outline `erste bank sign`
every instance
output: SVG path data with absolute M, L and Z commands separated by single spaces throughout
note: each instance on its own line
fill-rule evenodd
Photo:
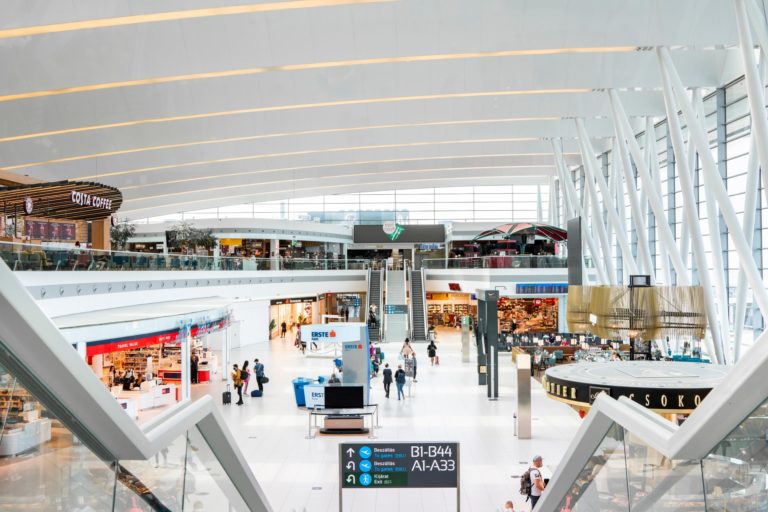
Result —
M 360 323 L 332 323 L 330 324 L 311 324 L 302 326 L 302 333 L 309 332 L 311 342 L 360 342 Z

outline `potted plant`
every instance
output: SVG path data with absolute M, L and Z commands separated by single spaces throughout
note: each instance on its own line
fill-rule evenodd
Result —
M 123 219 L 123 221 L 110 229 L 110 237 L 114 249 L 119 250 L 123 250 L 128 240 L 134 236 L 136 229 L 135 225 L 128 223 L 128 219 Z

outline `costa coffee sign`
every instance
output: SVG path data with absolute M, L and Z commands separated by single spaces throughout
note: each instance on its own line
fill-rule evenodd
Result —
M 99 209 L 110 210 L 112 209 L 112 200 L 78 191 L 71 191 L 71 202 L 83 206 L 88 206 Z

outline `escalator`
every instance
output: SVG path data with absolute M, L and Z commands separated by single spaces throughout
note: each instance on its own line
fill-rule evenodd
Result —
M 382 271 L 378 270 L 371 270 L 369 275 L 368 294 L 369 308 L 373 305 L 378 322 L 374 324 L 369 324 L 369 336 L 371 342 L 377 342 L 381 341 L 381 333 L 383 314 L 382 307 Z
M 210 395 L 195 401 L 184 401 L 139 426 L 123 409 L 4 264 L 0 264 L 0 511 L 170 511 L 199 510 L 268 512 L 272 509 Z
M 413 341 L 418 342 L 422 342 L 427 341 L 426 311 L 425 302 L 426 302 L 422 278 L 422 270 L 414 270 L 410 272 L 410 305 L 412 324 L 412 330 L 411 332 Z

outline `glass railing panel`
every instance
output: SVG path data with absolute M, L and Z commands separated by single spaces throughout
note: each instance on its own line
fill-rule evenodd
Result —
M 438 259 L 425 259 L 422 263 L 422 268 L 429 269 L 447 269 L 502 268 L 506 269 L 517 268 L 523 269 L 536 268 L 567 268 L 567 258 L 553 255 L 514 255 L 512 256 L 491 256 L 460 258 Z
M 628 492 L 632 512 L 650 511 L 687 512 L 703 512 L 707 510 L 700 461 L 670 460 L 631 433 L 625 431 L 624 439 L 627 458 Z
M 309 258 L 264 258 L 229 256 L 213 256 L 190 254 L 168 254 L 97 250 L 68 246 L 54 246 L 0 242 L 0 257 L 12 270 L 21 271 L 125 271 L 129 270 L 146 271 L 158 270 L 211 271 L 302 270 L 336 270 L 353 269 L 362 270 L 368 268 L 368 260 L 319 259 Z
M 574 482 L 569 492 L 555 510 L 573 512 L 629 512 L 629 502 L 623 430 L 619 425 L 613 424 L 588 462 Z
M 188 454 L 185 483 L 184 510 L 213 510 L 246 512 L 250 510 L 231 482 L 224 469 L 197 428 L 193 428 L 188 433 Z
M 0 364 L 0 511 L 41 511 L 112 510 L 115 481 L 115 472 L 111 463 L 104 462 L 76 439 L 68 429 L 47 411 L 44 407 L 13 374 Z
M 170 510 L 181 510 L 184 493 L 184 482 L 187 459 L 187 439 L 186 434 L 177 438 L 167 447 L 163 449 L 148 460 L 140 461 L 121 461 L 120 466 L 119 478 L 123 485 L 118 487 L 116 494 L 116 503 L 124 505 L 126 510 L 130 510 L 130 506 L 135 500 L 135 494 L 140 495 L 142 504 L 139 508 L 143 510 L 155 510 L 159 504 Z
M 703 473 L 708 510 L 735 512 L 742 512 L 768 509 L 768 400 L 760 406 L 723 440 L 718 445 L 702 462 Z

